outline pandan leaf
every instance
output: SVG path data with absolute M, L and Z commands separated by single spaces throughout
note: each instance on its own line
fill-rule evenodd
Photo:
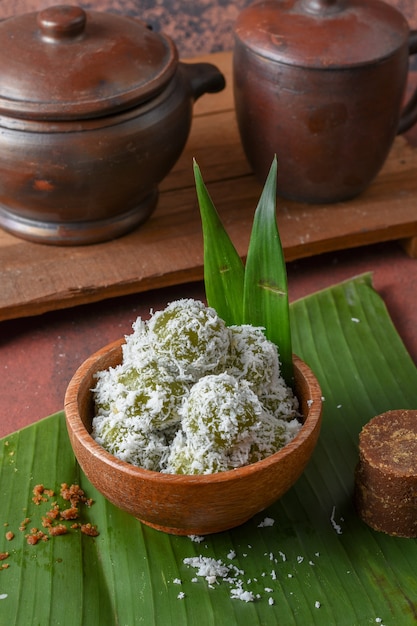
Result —
M 216 310 L 219 315 L 228 325 L 241 324 L 243 320 L 243 300 L 244 266 L 241 259 L 222 224 L 220 218 L 203 181 L 198 164 L 194 160 L 193 164 L 197 195 L 202 221 L 204 249 L 204 279 L 207 302 Z
M 280 357 L 282 374 L 287 384 L 291 385 L 293 381 L 292 348 L 286 266 L 276 218 L 276 197 L 277 161 L 275 156 L 260 199 L 256 210 L 250 239 L 245 271 L 244 290 L 244 319 L 246 323 L 264 327 L 267 338 L 278 346 Z

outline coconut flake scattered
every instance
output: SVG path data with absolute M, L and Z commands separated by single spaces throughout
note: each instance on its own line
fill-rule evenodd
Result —
M 174 580 L 173 578 L 173 583 L 179 585 L 183 584 L 182 583 L 181 579 L 177 578 L 175 578 Z
M 232 599 L 237 599 L 241 600 L 245 602 L 252 602 L 255 600 L 255 596 L 253 592 L 252 591 L 244 590 L 241 587 L 231 588 L 231 594 L 230 594 Z
M 258 524 L 258 528 L 268 527 L 272 527 L 274 525 L 275 521 L 274 519 L 269 517 L 265 517 L 263 521 Z
M 246 602 L 252 602 L 261 597 L 255 594 L 250 590 L 244 589 L 244 583 L 240 577 L 244 575 L 244 571 L 231 564 L 227 565 L 221 559 L 217 559 L 201 556 L 191 557 L 183 559 L 184 564 L 188 565 L 197 569 L 197 575 L 205 578 L 210 588 L 213 588 L 216 583 L 218 584 L 223 581 L 232 585 L 230 592 L 232 599 L 239 599 Z
M 8 596 L 8 594 L 2 593 L 4 594 L 0 594 L 0 600 L 3 600 L 7 598 Z
M 185 593 L 182 591 L 178 593 L 177 598 L 178 599 L 184 599 L 185 597 Z
M 260 571 L 258 576 L 245 577 L 245 571 L 231 561 L 238 556 L 242 558 L 246 554 L 239 551 L 239 556 L 234 549 L 230 548 L 225 558 L 229 559 L 229 562 L 223 560 L 201 555 L 182 559 L 185 566 L 196 569 L 196 573 L 190 580 L 194 583 L 203 577 L 210 589 L 215 589 L 218 585 L 228 585 L 231 599 L 238 599 L 244 602 L 255 602 L 263 598 L 271 606 L 276 603 L 272 596 L 275 590 L 272 581 L 278 580 L 278 573 L 275 569 Z M 290 579 L 296 577 L 298 573 L 297 568 L 290 572 L 285 570 L 279 574 Z M 299 566 L 309 558 L 300 554 L 292 557 Z M 279 563 L 273 552 L 264 552 L 264 559 Z M 280 550 L 279 552 L 282 562 L 287 562 L 287 556 Z M 321 603 L 317 600 L 314 605 L 317 609 L 321 607 Z M 182 585 L 182 580 L 178 578 L 172 582 Z M 335 508 L 331 514 L 334 521 Z M 309 559 L 308 563 L 313 566 L 314 562 Z M 292 591 L 288 590 L 288 595 L 293 595 Z M 315 556 L 319 557 L 320 553 L 316 551 Z M 259 582 L 263 579 L 263 585 Z
M 204 541 L 204 536 L 194 535 L 190 535 L 188 536 L 190 540 L 196 543 L 200 543 Z
M 352 316 L 351 321 L 355 323 L 359 323 L 360 321 L 361 320 L 355 317 L 353 317 Z
M 201 556 L 184 558 L 183 563 L 197 569 L 197 575 L 203 577 L 211 584 L 217 582 L 217 578 L 225 578 L 230 574 L 231 567 L 225 564 L 220 559 L 218 560 L 210 557 L 206 557 L 199 555 Z
M 341 527 L 335 520 L 335 512 L 336 508 L 337 507 L 333 506 L 332 513 L 330 519 L 330 521 L 333 527 L 337 534 L 343 534 L 342 528 Z

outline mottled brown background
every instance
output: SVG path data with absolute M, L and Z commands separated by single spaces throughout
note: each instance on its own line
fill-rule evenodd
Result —
M 239 12 L 254 0 L 99 0 L 74 2 L 62 0 L 0 0 L 0 18 L 9 17 L 16 14 L 36 10 L 58 4 L 77 4 L 85 8 L 137 16 L 151 24 L 156 31 L 163 31 L 174 39 L 182 57 L 187 57 L 219 51 L 233 49 L 233 26 Z M 411 28 L 417 29 L 417 3 L 413 0 L 385 0 L 400 9 L 408 20 Z

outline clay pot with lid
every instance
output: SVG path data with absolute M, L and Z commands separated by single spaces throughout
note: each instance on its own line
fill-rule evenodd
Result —
M 260 182 L 264 181 L 275 153 L 278 159 L 278 184 L 279 194 L 290 199 L 312 203 L 327 203 L 351 199 L 364 191 L 381 169 L 397 134 L 409 129 L 417 120 L 417 92 L 402 109 L 408 74 L 409 55 L 417 53 L 417 31 L 411 31 L 403 15 L 393 7 L 379 0 L 261 0 L 241 12 L 235 27 L 235 46 L 233 60 L 233 77 L 237 119 L 242 142 L 247 158 Z
M 182 152 L 190 131 L 194 101 L 206 92 L 218 92 L 224 88 L 224 76 L 210 63 L 180 63 L 175 45 L 168 37 L 151 32 L 143 22 L 131 18 L 92 11 L 88 12 L 78 7 L 60 5 L 35 13 L 29 13 L 0 22 L 0 226 L 18 236 L 38 242 L 75 245 L 105 241 L 127 232 L 148 218 L 157 203 L 158 185 L 171 169 Z

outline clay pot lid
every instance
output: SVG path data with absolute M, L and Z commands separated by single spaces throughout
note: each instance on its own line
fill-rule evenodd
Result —
M 409 29 L 407 21 L 397 9 L 379 0 L 262 0 L 243 10 L 236 23 L 235 32 L 237 39 L 258 54 L 271 60 L 285 64 L 322 69 L 331 69 L 373 63 L 391 56 L 404 42 L 408 37 Z
M 150 31 L 142 21 L 105 12 L 85 11 L 78 6 L 60 5 L 10 18 L 0 23 L 0 112 L 16 117 L 53 120 L 90 118 L 109 114 L 135 106 L 153 97 L 164 88 L 176 70 L 178 59 L 176 47 L 170 39 Z

